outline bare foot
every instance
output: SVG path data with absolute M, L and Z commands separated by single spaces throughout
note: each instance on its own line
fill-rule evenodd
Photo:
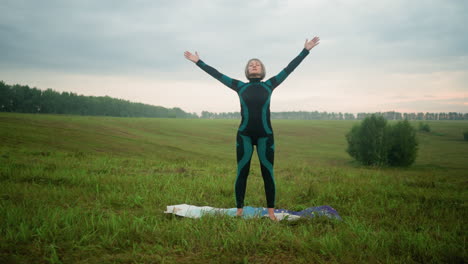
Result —
M 238 217 L 242 216 L 243 212 L 243 208 L 238 208 L 236 214 L 236 216 L 240 216 Z
M 268 210 L 269 218 L 274 221 L 278 221 L 278 220 L 274 214 L 274 208 L 268 208 Z

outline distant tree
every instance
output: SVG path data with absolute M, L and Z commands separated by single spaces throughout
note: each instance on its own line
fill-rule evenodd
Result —
M 7 85 L 2 81 L 0 81 L 0 111 L 9 112 L 13 111 L 12 110 L 12 99 L 11 90 L 9 86 Z
M 408 166 L 415 162 L 416 157 L 418 145 L 416 137 L 416 133 L 415 129 L 411 126 L 408 120 L 404 120 L 399 122 L 394 125 L 389 127 L 388 145 L 387 161 L 389 166 Z
M 388 146 L 387 141 L 388 132 L 386 128 L 387 121 L 382 116 L 372 115 L 367 117 L 359 124 L 354 125 L 351 130 L 351 131 L 346 134 L 346 137 L 348 144 L 347 152 L 358 161 L 365 165 L 383 165 L 387 163 L 387 148 Z
M 346 135 L 348 145 L 347 150 L 348 154 L 364 165 L 391 166 L 409 166 L 415 161 L 417 149 L 416 133 L 413 127 L 409 124 L 408 120 L 399 121 L 394 125 L 389 125 L 384 117 L 374 114 L 367 117 L 359 124 L 354 125 L 351 130 Z
M 430 127 L 428 123 L 419 122 L 419 131 L 424 132 L 429 132 L 431 131 Z
M 424 113 L 420 112 L 419 114 L 418 112 L 416 119 L 419 120 L 425 120 L 425 118 Z
M 395 120 L 402 120 L 403 118 L 401 113 L 397 112 L 395 114 Z
M 366 118 L 368 114 L 366 113 L 358 113 L 357 115 L 357 119 L 360 120 L 362 120 Z
M 355 116 L 353 114 L 345 113 L 344 115 L 344 119 L 347 120 L 355 120 Z

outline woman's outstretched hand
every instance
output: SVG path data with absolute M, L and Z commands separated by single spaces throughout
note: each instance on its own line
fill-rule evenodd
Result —
M 320 40 L 319 37 L 316 36 L 311 40 L 309 42 L 307 38 L 304 45 L 304 48 L 310 51 L 312 48 L 318 45 Z
M 192 52 L 186 51 L 184 53 L 185 58 L 195 63 L 197 63 L 199 60 L 199 56 L 197 52 L 195 52 L 195 54 L 190 53 Z

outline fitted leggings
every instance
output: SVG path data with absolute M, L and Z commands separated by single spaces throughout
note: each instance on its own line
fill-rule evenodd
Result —
M 259 160 L 261 164 L 261 169 L 264 185 L 267 203 L 268 208 L 275 208 L 275 184 L 273 168 L 274 160 L 274 139 L 273 134 L 263 137 L 258 137 L 243 135 L 238 132 L 237 135 L 237 145 L 236 149 L 237 155 L 237 166 L 238 164 L 237 175 L 235 185 L 235 192 L 237 208 L 242 208 L 244 205 L 244 200 L 246 189 L 247 179 L 249 174 L 251 159 L 253 152 L 253 146 L 256 145 Z

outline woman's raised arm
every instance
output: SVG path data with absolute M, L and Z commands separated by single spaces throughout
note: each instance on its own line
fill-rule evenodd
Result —
M 189 51 L 185 51 L 184 54 L 185 58 L 193 62 L 199 67 L 210 75 L 224 84 L 236 92 L 245 84 L 239 80 L 233 79 L 221 73 L 214 68 L 204 63 L 199 57 L 198 53 L 193 54 Z
M 276 88 L 279 85 L 287 78 L 309 53 L 311 49 L 319 44 L 319 37 L 316 36 L 311 40 L 309 42 L 307 38 L 306 41 L 304 45 L 304 48 L 297 57 L 294 58 L 280 73 L 275 76 L 272 77 L 266 81 L 266 84 L 270 86 L 272 90 Z

